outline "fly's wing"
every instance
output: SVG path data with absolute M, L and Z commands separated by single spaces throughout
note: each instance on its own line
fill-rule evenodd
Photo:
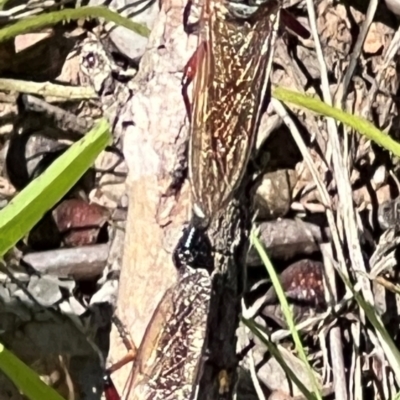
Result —
M 195 78 L 191 135 L 190 158 L 190 173 L 194 202 L 201 214 L 208 220 L 223 210 L 241 181 L 250 156 L 257 131 L 261 108 L 268 82 L 279 15 L 280 0 L 270 0 L 264 4 L 249 18 L 245 20 L 230 18 L 228 10 L 222 2 L 215 2 L 211 9 L 209 31 L 206 53 L 199 63 L 198 73 Z
M 190 396 L 194 379 L 202 353 L 211 287 L 210 278 L 207 272 L 195 270 L 187 272 L 174 287 L 167 291 L 153 315 L 139 349 L 133 373 L 130 392 L 126 398 L 130 400 L 187 400 Z
M 214 79 L 214 74 L 215 62 L 210 41 L 208 39 L 204 44 L 204 51 L 201 57 L 197 61 L 197 69 L 193 84 L 192 121 L 189 135 L 190 139 L 189 154 L 189 177 L 191 182 L 193 197 L 194 195 L 193 204 L 197 208 L 196 212 L 199 217 L 204 217 L 207 221 L 209 217 L 208 206 L 207 208 L 201 195 L 208 183 L 211 164 L 205 160 L 211 156 L 212 150 L 209 138 L 209 130 L 208 115 L 210 111 L 210 92 L 209 88 Z

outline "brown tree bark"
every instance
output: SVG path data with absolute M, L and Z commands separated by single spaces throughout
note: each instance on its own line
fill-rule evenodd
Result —
M 117 306 L 117 315 L 126 325 L 136 345 L 139 346 L 154 311 L 167 289 L 177 282 L 177 273 L 172 261 L 172 252 L 181 234 L 182 225 L 188 219 L 189 205 L 189 192 L 188 181 L 176 194 L 170 187 L 186 156 L 185 151 L 187 136 L 187 118 L 181 95 L 181 81 L 183 67 L 196 47 L 196 37 L 185 35 L 182 26 L 182 12 L 185 4 L 184 0 L 167 0 L 162 3 L 160 12 L 150 36 L 148 48 L 141 62 L 139 71 L 133 82 L 132 97 L 127 104 L 122 118 L 133 123 L 124 131 L 124 152 L 129 168 L 128 184 L 129 206 L 123 262 Z M 131 366 L 115 376 L 115 381 L 121 393 Z M 111 345 L 111 358 L 117 360 L 125 351 L 121 345 Z M 119 343 L 120 339 L 114 336 L 115 341 Z

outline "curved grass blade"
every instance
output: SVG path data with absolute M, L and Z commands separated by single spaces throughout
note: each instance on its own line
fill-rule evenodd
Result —
M 102 119 L 84 138 L 74 144 L 47 169 L 44 173 L 34 180 L 11 201 L 5 208 L 0 211 L 0 257 L 4 254 L 31 230 L 34 225 L 39 222 L 43 215 L 55 205 L 75 184 L 94 162 L 99 153 L 111 142 L 111 136 L 109 132 L 109 123 Z
M 316 399 L 322 400 L 322 395 L 319 388 L 312 369 L 308 361 L 307 357 L 294 321 L 292 312 L 290 308 L 282 286 L 271 262 L 261 243 L 257 237 L 255 231 L 253 230 L 250 236 L 251 243 L 257 251 L 262 261 L 266 268 L 272 283 L 274 287 L 287 323 L 295 344 L 296 351 L 306 367 L 311 378 Z
M 291 103 L 319 114 L 327 117 L 331 117 L 356 130 L 368 139 L 373 141 L 380 146 L 387 150 L 388 150 L 398 157 L 400 157 L 400 143 L 394 140 L 388 135 L 378 129 L 366 119 L 353 115 L 342 110 L 331 106 L 314 97 L 291 91 L 277 86 L 272 92 L 272 96 L 285 103 Z
M 111 10 L 103 6 L 92 7 L 86 6 L 74 9 L 68 9 L 46 13 L 33 17 L 26 18 L 12 24 L 0 30 L 0 43 L 22 34 L 43 28 L 43 27 L 55 25 L 63 21 L 77 20 L 83 18 L 103 18 L 107 21 L 112 22 L 131 30 L 142 36 L 147 37 L 149 36 L 150 30 L 145 26 L 132 21 Z
M 47 385 L 40 379 L 38 375 L 1 344 L 0 345 L 0 368 L 22 393 L 31 400 L 64 400 L 54 389 Z
M 303 394 L 307 400 L 315 400 L 316 398 L 314 394 L 310 392 L 293 371 L 287 364 L 281 354 L 277 346 L 272 342 L 265 337 L 265 333 L 263 331 L 264 327 L 261 326 L 254 321 L 249 319 L 246 319 L 242 317 L 241 320 L 251 331 L 255 335 L 264 343 L 270 353 L 274 357 L 285 372 L 290 380 L 294 383 Z

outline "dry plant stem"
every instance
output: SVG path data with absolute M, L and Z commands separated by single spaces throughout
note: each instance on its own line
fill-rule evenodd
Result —
M 358 277 L 364 299 L 374 308 L 374 300 L 369 281 L 366 275 L 366 269 L 358 236 L 357 220 L 352 197 L 352 190 L 349 178 L 349 174 L 345 167 L 341 153 L 339 140 L 335 121 L 329 118 L 327 122 L 328 128 L 329 140 L 332 146 L 332 154 L 333 170 L 337 186 L 339 202 L 339 212 L 345 228 L 344 230 L 353 271 L 356 270 L 363 272 Z M 310 24 L 311 30 L 317 49 L 317 53 L 320 64 L 323 88 L 324 101 L 332 106 L 325 63 L 323 57 L 315 22 L 315 17 L 314 8 L 312 0 L 307 0 L 307 4 L 310 17 Z M 376 10 L 377 4 L 377 0 L 371 0 L 369 6 L 369 11 L 365 20 L 362 31 L 356 46 L 355 55 L 361 50 L 362 44 Z M 376 331 L 380 343 L 396 376 L 396 380 L 400 383 L 397 364 L 396 360 L 379 331 Z M 343 274 L 346 267 L 339 258 L 340 264 L 340 268 Z M 360 310 L 362 320 L 365 324 L 365 317 L 364 312 Z M 381 322 L 379 316 L 376 318 Z M 338 247 L 335 251 L 339 251 Z
M 381 390 L 383 388 L 383 399 L 389 399 L 388 376 L 388 368 L 386 368 L 386 364 L 385 355 L 378 341 L 377 337 L 373 331 L 368 331 L 368 335 L 371 342 L 375 348 L 372 352 L 375 359 L 379 361 L 380 366 L 379 371 L 382 377 L 378 385 L 377 382 L 374 382 L 374 386 L 376 393 L 380 393 L 377 389 L 377 384 Z M 396 393 L 398 389 L 394 389 L 392 393 Z M 389 371 L 390 375 L 392 373 Z
M 73 397 L 74 389 L 74 383 L 72 380 L 71 375 L 69 372 L 68 366 L 67 365 L 65 361 L 65 358 L 61 355 L 58 356 L 58 357 L 62 370 L 65 375 L 66 384 L 69 390 L 69 392 L 70 396 L 68 400 L 74 400 L 74 395 Z
M 373 80 L 371 88 L 369 92 L 368 99 L 364 107 L 361 111 L 360 115 L 365 118 L 368 119 L 370 116 L 373 102 L 375 101 L 377 92 L 380 87 L 380 83 L 382 78 L 382 74 L 386 71 L 390 63 L 398 52 L 400 45 L 400 25 L 390 43 L 390 44 L 384 57 L 384 62 Z
M 316 24 L 316 17 L 314 8 L 314 4 L 313 0 L 307 0 L 307 8 L 309 17 L 311 33 L 314 41 L 317 58 L 318 64 L 319 62 L 321 81 L 321 88 L 323 96 L 323 100 L 329 105 L 332 105 L 332 102 L 328 77 L 326 65 L 320 41 Z M 328 138 L 331 138 L 331 136 L 337 137 L 337 129 L 335 121 L 331 118 L 327 118 Z M 330 151 L 335 152 L 335 149 L 331 141 L 331 146 L 329 146 L 329 139 L 328 144 L 326 158 L 329 164 L 332 154 L 329 153 Z M 341 237 L 343 237 L 342 229 L 340 229 Z M 341 266 L 342 268 L 345 266 Z
M 317 30 L 315 14 L 313 0 L 307 0 L 307 5 L 309 16 L 310 28 L 315 44 L 318 61 L 320 66 L 322 89 L 324 100 L 327 104 L 332 105 L 329 87 L 329 82 L 327 76 L 327 71 Z M 327 217 L 334 241 L 339 262 L 339 266 L 342 273 L 347 277 L 347 272 L 345 260 L 342 248 L 341 237 L 343 241 L 343 234 L 341 229 L 339 232 L 334 220 L 334 216 L 332 211 L 330 199 L 327 191 L 323 184 L 319 184 L 318 187 L 327 208 Z M 328 128 L 328 136 L 330 139 L 333 159 L 336 157 L 340 165 L 340 149 L 336 124 L 332 118 L 328 118 L 327 122 Z M 309 155 L 308 158 L 310 162 L 306 161 L 311 171 L 314 169 L 313 164 Z M 312 176 L 317 184 L 320 180 L 315 177 L 319 174 L 315 171 Z M 303 142 L 299 133 L 298 137 L 299 141 Z M 332 145 L 332 137 L 335 141 L 335 145 Z M 339 181 L 336 176 L 337 185 L 339 186 Z M 307 151 L 303 153 L 303 158 Z
M 340 327 L 334 325 L 329 332 L 330 342 L 330 349 L 334 382 L 334 389 L 336 400 L 347 400 L 348 398 L 347 391 L 345 368 L 343 356 L 343 345 Z M 322 244 L 321 247 L 327 279 L 330 288 L 329 292 L 332 297 L 335 304 L 337 303 L 337 291 L 335 277 L 335 269 L 332 263 L 333 258 L 332 247 L 328 244 Z
M 324 313 L 319 315 L 315 317 L 310 318 L 296 325 L 296 330 L 300 332 L 301 331 L 310 331 L 316 327 L 320 322 L 324 320 L 328 317 L 328 313 Z M 273 343 L 278 343 L 284 339 L 291 336 L 291 332 L 285 329 L 281 329 L 277 331 L 272 333 L 270 338 L 268 339 Z
M 342 248 L 342 244 L 340 239 L 338 230 L 336 226 L 332 209 L 330 197 L 326 187 L 323 183 L 314 165 L 314 163 L 304 142 L 299 131 L 291 118 L 280 101 L 273 99 L 271 101 L 277 113 L 283 120 L 289 129 L 312 175 L 322 199 L 323 203 L 326 208 L 326 213 L 328 222 L 339 260 L 341 265 L 345 266 L 345 259 Z M 342 268 L 345 276 L 348 276 L 346 268 Z
M 0 81 L 0 90 L 14 91 L 39 95 L 63 98 L 67 100 L 81 100 L 98 98 L 92 87 L 71 87 L 53 84 L 48 82 L 42 83 L 31 82 L 12 79 L 1 78 Z
M 47 117 L 51 118 L 54 125 L 58 128 L 63 130 L 76 132 L 80 135 L 84 135 L 93 126 L 86 119 L 78 117 L 71 113 L 59 107 L 52 105 L 45 101 L 37 97 L 30 95 L 23 95 L 22 98 L 24 104 L 27 110 L 41 113 L 45 113 Z
M 332 118 L 327 118 L 328 130 L 328 135 L 332 150 L 332 164 L 338 192 L 339 202 L 339 214 L 346 229 L 344 230 L 352 263 L 353 270 L 358 270 L 366 272 L 358 236 L 357 221 L 353 203 L 351 186 L 348 172 L 343 161 L 336 123 Z M 314 6 L 312 0 L 307 0 L 308 10 L 310 17 L 310 26 L 315 43 L 321 72 L 322 88 L 324 100 L 327 104 L 332 105 L 332 99 L 330 94 L 326 68 L 315 22 Z M 372 306 L 374 302 L 368 279 L 361 277 L 362 289 L 365 298 Z M 346 264 L 340 265 L 342 273 L 346 268 Z
M 254 357 L 253 354 L 253 350 L 251 349 L 249 353 L 249 365 L 250 375 L 256 392 L 259 400 L 266 400 L 257 375 Z M 247 326 L 245 330 L 248 330 Z
M 353 347 L 352 363 L 350 371 L 349 392 L 352 395 L 351 400 L 359 399 L 363 399 L 363 395 L 362 393 L 363 389 L 362 384 L 362 369 L 361 365 L 362 361 L 362 357 L 360 353 L 361 322 L 357 322 L 351 325 L 351 332 Z
M 369 4 L 367 12 L 359 35 L 358 36 L 353 52 L 351 56 L 350 63 L 345 75 L 342 83 L 338 85 L 338 90 L 335 97 L 336 97 L 335 102 L 336 107 L 343 108 L 345 103 L 348 88 L 354 72 L 356 66 L 358 62 L 365 39 L 371 24 L 375 15 L 378 4 L 378 0 L 369 0 Z
M 32 7 L 31 3 L 19 5 L 8 10 L 0 10 L 0 22 L 3 18 L 5 22 L 13 21 L 25 17 L 38 14 L 46 9 L 55 5 L 55 1 L 49 0 L 51 1 L 36 2 L 38 7 Z
M 76 280 L 91 279 L 100 275 L 106 266 L 109 253 L 109 244 L 99 244 L 101 245 L 84 246 L 77 248 L 63 248 L 55 250 L 28 253 L 23 257 L 23 261 L 29 265 L 40 274 L 47 274 L 64 278 L 71 277 Z
M 389 62 L 393 60 L 394 56 L 397 54 L 400 47 L 400 25 L 396 32 L 392 39 L 392 40 L 385 55 L 385 63 L 383 67 L 383 69 L 388 66 Z

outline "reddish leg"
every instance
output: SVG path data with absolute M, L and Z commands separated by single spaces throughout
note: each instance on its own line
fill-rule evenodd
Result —
M 103 383 L 104 393 L 106 400 L 120 400 L 120 397 L 118 392 L 114 385 L 109 373 L 107 371 L 103 377 Z
M 191 123 L 191 106 L 189 98 L 187 92 L 188 87 L 193 80 L 197 70 L 200 60 L 204 57 L 206 50 L 206 42 L 202 42 L 198 47 L 191 57 L 187 63 L 184 68 L 182 82 L 181 80 L 182 87 L 181 91 L 184 102 L 189 120 Z
M 126 355 L 120 360 L 107 369 L 104 375 L 103 380 L 104 393 L 107 400 L 120 400 L 120 397 L 114 385 L 110 376 L 111 374 L 121 368 L 128 363 L 133 361 L 136 357 L 137 353 L 137 349 L 132 340 L 129 334 L 125 328 L 123 324 L 117 317 L 113 317 L 113 321 L 122 339 L 124 344 L 128 351 Z

